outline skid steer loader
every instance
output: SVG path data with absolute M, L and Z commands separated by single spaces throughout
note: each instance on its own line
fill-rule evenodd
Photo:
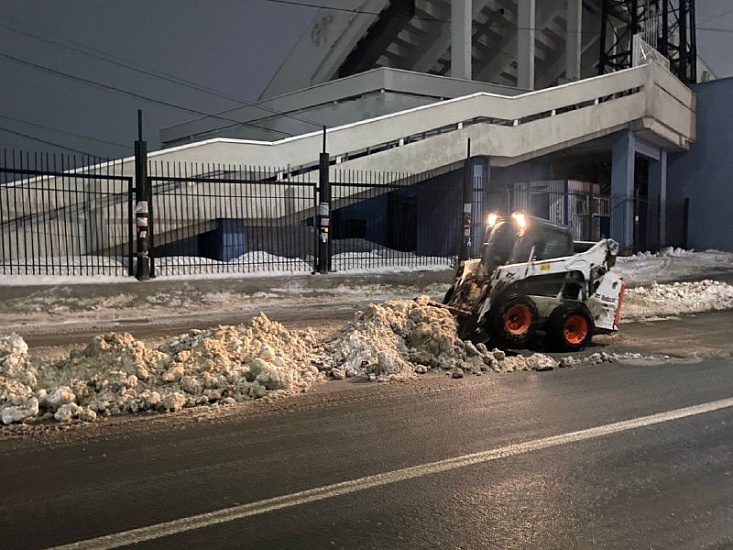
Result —
M 573 241 L 569 228 L 518 211 L 508 216 L 489 214 L 487 235 L 480 258 L 465 261 L 459 266 L 454 283 L 447 292 L 443 303 L 457 318 L 461 338 L 479 340 L 490 340 L 496 345 L 509 349 L 526 347 L 537 332 L 545 332 L 548 348 L 557 351 L 579 351 L 590 344 L 594 335 L 617 332 L 625 286 L 622 278 L 611 271 L 618 253 L 618 244 L 610 238 L 595 242 Z

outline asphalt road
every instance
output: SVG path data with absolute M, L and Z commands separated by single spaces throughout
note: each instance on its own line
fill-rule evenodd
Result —
M 102 537 L 152 525 L 151 540 L 139 542 L 134 548 L 510 548 L 733 548 L 733 368 L 728 360 L 637 366 L 609 364 L 541 373 L 517 373 L 460 379 L 431 375 L 407 384 L 374 385 L 345 382 L 299 398 L 227 409 L 226 414 L 190 412 L 139 419 L 119 419 L 63 431 L 46 430 L 34 436 L 0 441 L 0 547 L 10 549 L 44 548 L 91 539 L 93 549 L 102 547 Z M 628 429 L 611 424 L 726 399 L 719 409 L 674 419 L 666 417 Z M 194 517 L 199 522 L 192 531 L 190 518 L 163 529 L 159 524 Z M 332 485 L 375 475 L 341 487 L 350 488 L 342 495 Z M 116 542 L 131 543 L 141 539 L 129 533 Z M 264 500 L 283 496 L 278 510 Z M 318 497 L 311 501 L 296 493 L 309 490 Z M 597 428 L 574 437 L 547 438 Z M 228 509 L 220 518 L 200 515 Z M 473 464 L 465 455 L 482 452 Z

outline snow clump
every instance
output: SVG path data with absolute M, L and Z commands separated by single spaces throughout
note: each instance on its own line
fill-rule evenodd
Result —
M 4 424 L 21 421 L 38 414 L 38 403 L 33 394 L 38 382 L 36 369 L 28 363 L 28 347 L 25 341 L 15 333 L 7 335 L 0 335 L 0 420 Z
M 127 334 L 108 334 L 96 337 L 84 349 L 72 351 L 66 359 L 36 368 L 27 364 L 27 344 L 16 335 L 0 338 L 0 417 L 5 425 L 41 415 L 62 422 L 74 420 L 93 421 L 100 415 L 113 415 L 153 411 L 175 411 L 188 407 L 218 403 L 227 404 L 265 397 L 303 392 L 326 378 L 313 363 L 318 345 L 310 331 L 290 331 L 261 314 L 246 325 L 225 327 L 203 331 L 195 330 L 174 339 L 156 349 L 148 349 L 144 343 Z
M 335 377 L 340 377 L 342 372 L 347 377 L 362 376 L 374 381 L 402 380 L 426 373 L 430 369 L 439 369 L 459 379 L 465 373 L 480 374 L 484 372 L 511 372 L 521 370 L 548 370 L 556 366 L 555 360 L 541 354 L 535 354 L 529 359 L 520 356 L 509 357 L 501 350 L 490 350 L 484 345 L 461 340 L 457 335 L 455 318 L 447 309 L 430 305 L 429 297 L 423 296 L 415 300 L 402 300 L 388 301 L 380 305 L 372 304 L 345 327 L 332 335 L 324 343 L 325 354 L 320 359 L 322 370 L 339 373 Z

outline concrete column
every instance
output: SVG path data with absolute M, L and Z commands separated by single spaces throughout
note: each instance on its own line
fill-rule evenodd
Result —
M 622 250 L 632 248 L 634 243 L 634 172 L 635 150 L 635 135 L 630 131 L 625 131 L 614 142 L 612 152 L 611 203 L 610 237 L 618 242 Z
M 518 87 L 533 90 L 534 86 L 535 50 L 535 19 L 536 9 L 535 0 L 518 0 L 517 59 L 518 83 Z
M 570 81 L 580 80 L 581 75 L 582 13 L 582 0 L 566 0 L 567 12 L 566 69 L 566 79 Z
M 472 75 L 471 54 L 472 50 L 472 0 L 451 0 L 451 77 L 472 80 Z
M 649 184 L 648 191 L 650 200 L 655 204 L 658 199 L 660 204 L 659 213 L 659 245 L 662 246 L 666 245 L 666 209 L 667 187 L 667 151 L 661 150 L 659 161 L 651 162 L 649 168 Z

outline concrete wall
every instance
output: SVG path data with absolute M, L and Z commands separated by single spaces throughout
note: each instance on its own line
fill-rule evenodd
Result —
M 688 246 L 697 249 L 714 248 L 724 250 L 733 250 L 733 178 L 733 77 L 696 85 L 692 87 L 697 96 L 697 139 L 688 152 L 671 157 L 668 172 L 668 202 L 677 202 L 690 198 Z
M 332 128 L 449 99 L 466 96 L 481 92 L 511 97 L 527 91 L 493 84 L 386 68 L 380 68 L 300 90 L 222 113 L 216 117 L 204 117 L 161 130 L 160 137 L 164 149 L 207 139 L 225 138 L 275 141 L 290 135 L 296 136 L 320 130 L 323 125 Z

